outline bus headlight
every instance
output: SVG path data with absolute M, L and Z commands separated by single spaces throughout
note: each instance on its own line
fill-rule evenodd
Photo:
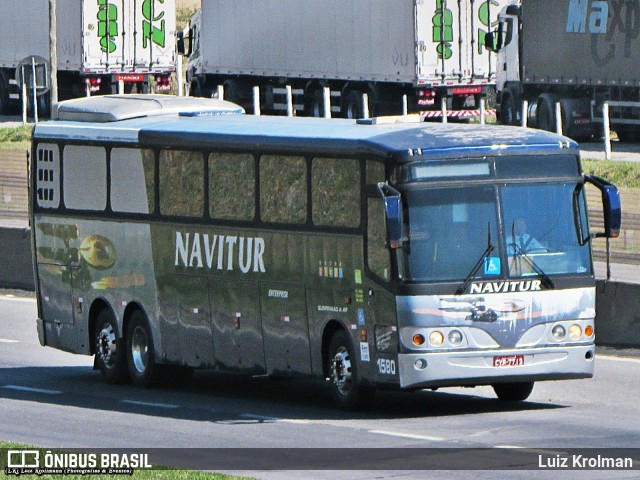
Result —
M 460 331 L 456 330 L 451 330 L 448 335 L 448 339 L 450 344 L 454 346 L 458 346 L 462 343 L 463 337 L 462 333 Z
M 590 325 L 585 328 L 585 332 L 584 332 L 586 337 L 592 337 L 594 333 L 594 330 L 593 326 Z
M 438 331 L 434 331 L 430 333 L 429 338 L 429 343 L 433 346 L 438 347 L 442 345 L 444 341 L 444 337 L 442 333 Z
M 551 333 L 552 339 L 559 342 L 563 340 L 564 340 L 565 336 L 566 336 L 566 332 L 565 328 L 561 325 L 557 325 L 552 328 Z
M 579 340 L 582 336 L 582 328 L 579 326 L 574 324 L 569 327 L 569 335 L 572 340 Z
M 417 346 L 422 346 L 425 342 L 425 337 L 421 334 L 415 334 L 412 338 L 413 344 Z

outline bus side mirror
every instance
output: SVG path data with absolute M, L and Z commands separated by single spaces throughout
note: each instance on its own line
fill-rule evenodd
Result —
M 386 243 L 388 248 L 393 249 L 401 248 L 403 236 L 403 212 L 401 194 L 387 183 L 380 182 L 377 186 L 384 203 L 386 234 Z
M 621 204 L 619 191 L 616 186 L 597 176 L 585 176 L 585 181 L 592 184 L 601 191 L 603 208 L 604 222 L 604 232 L 596 234 L 595 237 L 614 238 L 619 236 L 621 225 Z

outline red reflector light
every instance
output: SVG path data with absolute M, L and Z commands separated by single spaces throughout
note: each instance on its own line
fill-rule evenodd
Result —
M 482 87 L 480 86 L 472 86 L 468 87 L 454 87 L 451 92 L 455 95 L 469 95 L 478 94 L 482 93 Z

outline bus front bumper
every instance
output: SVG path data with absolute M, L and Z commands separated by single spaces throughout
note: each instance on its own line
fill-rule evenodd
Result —
M 456 351 L 402 354 L 398 355 L 400 383 L 401 388 L 431 388 L 435 387 L 488 385 L 494 383 L 589 378 L 593 376 L 595 351 L 595 345 L 581 345 L 526 349 L 496 350 L 464 352 Z

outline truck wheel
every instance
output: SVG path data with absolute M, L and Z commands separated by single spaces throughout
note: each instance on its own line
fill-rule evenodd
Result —
M 338 407 L 347 410 L 352 410 L 365 407 L 371 403 L 375 393 L 375 389 L 371 387 L 365 387 L 358 384 L 357 362 L 351 342 L 347 334 L 342 330 L 338 330 L 334 334 L 329 343 L 327 359 L 328 364 L 327 367 L 330 377 L 331 392 L 333 400 Z
M 0 115 L 9 114 L 9 98 L 8 91 L 6 87 L 4 82 L 4 78 L 0 74 Z
M 309 105 L 308 111 L 308 115 L 319 118 L 324 116 L 324 99 L 323 90 L 317 89 L 313 91 Z
M 505 383 L 492 385 L 493 389 L 500 400 L 508 402 L 517 402 L 526 400 L 532 392 L 534 386 L 534 382 L 522 382 L 520 383 Z
M 554 132 L 556 129 L 556 125 L 554 111 L 552 104 L 553 103 L 549 97 L 544 95 L 539 98 L 538 102 L 537 111 L 537 122 L 538 128 L 544 130 Z
M 96 365 L 103 375 L 107 382 L 115 384 L 127 381 L 127 374 L 124 355 L 122 349 L 122 342 L 118 335 L 117 323 L 111 311 L 105 308 L 98 315 L 94 336 L 95 354 Z
M 153 383 L 156 378 L 157 368 L 155 361 L 155 354 L 151 332 L 145 315 L 139 311 L 132 312 L 127 328 L 126 343 L 126 357 L 129 374 L 134 385 L 142 387 L 148 387 Z
M 640 141 L 640 133 L 633 130 L 621 129 L 616 131 L 619 140 L 623 143 L 636 143 Z
M 501 124 L 506 125 L 516 125 L 516 121 L 517 117 L 516 113 L 515 102 L 513 96 L 509 94 L 506 94 L 501 101 L 500 118 Z
M 354 90 L 349 92 L 345 100 L 345 102 L 343 114 L 344 118 L 351 119 L 359 119 L 364 117 L 363 108 L 363 96 L 361 91 Z

